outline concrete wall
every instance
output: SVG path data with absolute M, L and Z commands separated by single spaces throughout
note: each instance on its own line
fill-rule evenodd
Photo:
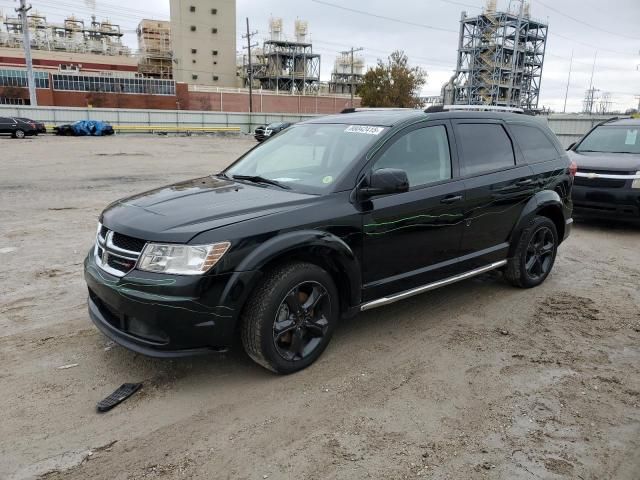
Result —
M 554 114 L 546 118 L 549 126 L 559 139 L 562 145 L 566 148 L 571 144 L 577 141 L 595 125 L 609 118 L 613 117 L 613 115 L 603 116 L 598 115 L 560 114 Z
M 6 106 L 0 105 L 0 117 L 25 117 L 39 120 L 48 125 L 58 125 L 87 119 L 107 121 L 115 126 L 154 126 L 160 129 L 164 126 L 197 127 L 239 127 L 243 133 L 251 133 L 257 126 L 273 122 L 283 121 L 298 122 L 311 117 L 315 115 L 267 114 L 227 113 L 222 112 L 200 111 L 132 109 L 36 107 L 24 106 Z
M 245 97 L 239 99 L 232 96 L 241 94 L 223 94 L 222 100 L 228 104 L 222 107 L 237 108 L 235 112 L 215 111 L 219 108 L 220 94 L 212 94 L 211 110 L 202 110 L 198 108 L 176 111 L 172 104 L 165 110 L 144 108 L 139 109 L 111 108 L 88 108 L 78 99 L 79 106 L 84 108 L 9 106 L 0 106 L 0 116 L 23 116 L 39 120 L 49 124 L 69 123 L 77 120 L 90 119 L 104 120 L 119 125 L 157 125 L 190 126 L 238 126 L 246 133 L 252 131 L 256 126 L 277 121 L 299 121 L 316 116 L 315 100 L 319 101 L 317 114 L 329 114 L 337 112 L 346 107 L 339 101 L 344 99 L 328 97 L 264 96 L 264 106 L 277 107 L 292 107 L 293 112 L 282 111 L 278 113 L 255 113 L 249 116 Z M 611 117 L 575 115 L 553 115 L 549 117 L 537 117 L 543 122 L 547 122 L 552 131 L 557 135 L 565 148 L 579 139 L 596 124 Z M 135 101 L 144 102 L 144 97 L 151 97 L 155 105 L 158 96 L 130 95 L 130 97 L 140 97 Z M 72 95 L 81 92 L 53 92 L 57 94 Z M 168 103 L 175 102 L 176 97 L 168 96 Z M 192 102 L 193 107 L 197 106 L 198 100 Z

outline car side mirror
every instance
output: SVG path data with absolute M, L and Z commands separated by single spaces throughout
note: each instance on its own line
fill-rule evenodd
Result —
M 409 182 L 406 171 L 400 169 L 384 168 L 375 171 L 371 173 L 366 186 L 361 187 L 358 193 L 361 199 L 367 199 L 375 196 L 406 192 L 409 190 Z
M 573 142 L 566 150 L 568 151 L 573 150 L 573 149 L 576 145 L 577 142 Z

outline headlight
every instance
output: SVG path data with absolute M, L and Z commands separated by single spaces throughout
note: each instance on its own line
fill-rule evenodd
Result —
M 632 183 L 632 188 L 635 189 L 640 189 L 640 171 L 639 171 L 635 173 L 638 178 L 636 178 Z
M 199 245 L 195 246 L 185 245 L 148 243 L 143 251 L 138 263 L 138 269 L 145 271 L 181 275 L 199 275 L 205 273 L 215 266 L 232 245 L 228 242 L 221 242 L 209 245 Z

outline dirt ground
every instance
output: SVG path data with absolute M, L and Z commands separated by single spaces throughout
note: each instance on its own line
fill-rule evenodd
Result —
M 97 215 L 111 201 L 146 189 L 216 171 L 255 143 L 249 138 L 120 136 L 111 138 L 38 138 L 22 141 L 0 138 L 0 479 L 360 479 L 430 478 L 435 479 L 640 479 L 640 227 L 578 222 L 570 239 L 562 246 L 554 272 L 544 285 L 534 290 L 515 290 L 494 273 L 369 312 L 341 324 L 323 357 L 313 367 L 292 376 L 278 377 L 252 363 L 239 349 L 224 355 L 167 361 L 145 358 L 114 345 L 95 329 L 88 318 L 81 262 L 94 240 Z M 144 382 L 143 390 L 107 414 L 96 414 L 96 403 L 124 382 Z

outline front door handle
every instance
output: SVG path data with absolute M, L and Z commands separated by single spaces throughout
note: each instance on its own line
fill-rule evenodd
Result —
M 441 203 L 446 204 L 450 204 L 455 203 L 462 200 L 463 199 L 462 195 L 451 195 L 446 197 L 441 200 Z
M 518 186 L 525 186 L 530 184 L 534 182 L 533 181 L 532 179 L 526 179 L 524 180 L 519 181 L 515 184 Z

